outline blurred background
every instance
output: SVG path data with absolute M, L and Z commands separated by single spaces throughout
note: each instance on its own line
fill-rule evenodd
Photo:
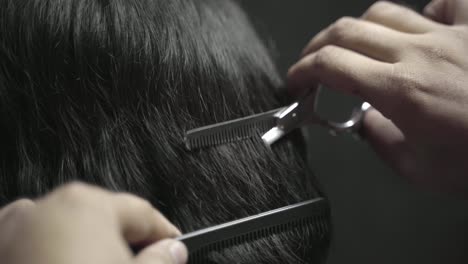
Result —
M 410 185 L 395 174 L 380 161 L 366 144 L 345 136 L 333 137 L 321 128 L 309 128 L 307 134 L 309 142 L 310 163 L 331 202 L 334 231 L 328 263 L 468 263 L 468 202 L 425 191 Z M 310 0 L 241 0 L 241 5 L 245 8 L 256 28 L 267 44 L 273 48 L 280 72 L 285 75 L 289 66 L 296 62 L 301 51 L 311 37 L 342 16 L 359 16 L 375 1 L 365 0 L 328 0 L 324 1 Z M 333 118 L 338 121 L 347 118 L 353 106 L 357 105 L 357 100 L 326 90 L 322 92 L 320 110 L 326 117 Z M 403 3 L 419 11 L 430 1 L 414 0 Z

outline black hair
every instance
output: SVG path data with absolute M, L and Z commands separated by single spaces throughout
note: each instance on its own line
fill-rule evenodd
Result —
M 294 140 L 285 140 L 269 149 L 256 138 L 195 151 L 186 150 L 183 140 L 184 132 L 189 129 L 273 109 L 285 103 L 281 80 L 268 53 L 237 4 L 226 0 L 0 0 L 0 147 L 0 205 L 21 197 L 36 197 L 67 181 L 78 180 L 99 185 L 112 190 L 133 192 L 149 200 L 182 230 L 186 232 L 240 218 L 319 196 L 313 176 L 309 172 Z M 322 259 L 327 244 L 311 246 L 309 233 L 277 236 L 232 248 L 211 256 L 212 263 L 299 263 Z

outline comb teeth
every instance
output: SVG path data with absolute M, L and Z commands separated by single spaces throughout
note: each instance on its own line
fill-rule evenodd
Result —
M 211 125 L 187 131 L 185 138 L 185 143 L 188 150 L 191 150 L 218 145 L 225 144 L 250 138 L 266 132 L 276 125 L 276 119 L 275 114 L 283 109 L 276 109 L 267 112 L 246 117 Z
M 327 240 L 329 215 L 328 204 L 324 198 L 319 197 L 315 199 L 302 202 L 255 215 L 185 234 L 177 238 L 177 240 L 184 242 L 190 252 L 189 263 L 207 263 L 214 254 L 219 253 L 234 246 L 255 241 L 273 235 L 288 233 L 295 234 L 302 233 L 306 233 L 309 240 L 305 241 L 300 241 L 308 245 L 314 245 Z
M 309 234 L 311 238 L 308 244 L 301 246 L 311 246 L 316 245 L 326 240 L 329 232 L 328 217 L 324 215 L 320 215 L 318 216 L 300 219 L 284 224 L 267 227 L 263 229 L 260 229 L 254 232 L 244 234 L 214 243 L 203 247 L 190 254 L 189 260 L 188 264 L 200 264 L 209 262 L 210 255 L 216 252 L 221 253 L 222 251 L 242 244 L 254 242 L 260 239 L 275 235 L 304 233 Z

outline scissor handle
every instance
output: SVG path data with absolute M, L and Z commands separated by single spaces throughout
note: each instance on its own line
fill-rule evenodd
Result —
M 300 101 L 295 102 L 289 106 L 284 108 L 273 116 L 276 118 L 276 126 L 271 129 L 262 136 L 262 139 L 267 146 L 269 146 L 273 144 L 285 135 L 297 128 L 307 125 L 313 124 L 328 128 L 333 135 L 348 133 L 357 135 L 362 125 L 365 114 L 372 106 L 368 103 L 363 103 L 359 109 L 354 110 L 349 120 L 345 122 L 335 122 L 324 119 L 318 115 L 317 110 L 318 94 L 320 89 L 314 89 L 309 91 Z
M 320 122 L 321 125 L 324 125 L 330 129 L 330 133 L 334 135 L 346 133 L 357 134 L 361 128 L 364 119 L 365 113 L 373 107 L 369 103 L 365 102 L 359 108 L 354 110 L 349 120 L 344 122 L 335 122 L 326 120 L 325 122 Z
M 309 90 L 307 94 L 299 101 L 291 105 L 282 112 L 279 117 L 278 126 L 287 133 L 293 129 L 308 124 L 315 124 L 329 129 L 333 135 L 348 133 L 354 134 L 359 132 L 360 128 L 361 128 L 365 113 L 372 108 L 370 104 L 366 102 L 363 103 L 360 108 L 354 109 L 349 120 L 342 122 L 335 122 L 322 118 L 317 112 L 318 101 L 321 88 Z

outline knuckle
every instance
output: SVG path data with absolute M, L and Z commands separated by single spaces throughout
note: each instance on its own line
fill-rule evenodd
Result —
M 84 192 L 85 193 L 89 191 L 87 186 L 85 184 L 78 182 L 74 182 L 68 184 L 63 187 L 62 191 L 67 194 L 71 196 L 82 196 Z
M 17 218 L 21 219 L 23 215 L 27 213 L 33 208 L 35 204 L 32 200 L 26 199 L 20 199 L 10 204 L 5 210 L 7 210 L 7 214 L 6 214 L 5 218 Z
M 391 82 L 394 84 L 393 89 L 395 89 L 396 97 L 403 99 L 402 102 L 408 110 L 415 110 L 420 107 L 420 105 L 422 102 L 422 95 L 424 92 L 424 79 L 418 74 L 414 71 L 407 69 L 404 67 L 400 67 L 394 70 L 393 79 Z
M 92 188 L 90 186 L 80 182 L 73 182 L 65 185 L 56 190 L 55 192 L 50 195 L 60 200 L 68 202 L 74 202 L 83 201 L 89 198 L 91 193 L 93 192 Z
M 20 199 L 12 203 L 13 208 L 17 209 L 18 210 L 28 209 L 35 205 L 35 204 L 32 200 L 28 199 Z
M 345 16 L 346 17 L 342 17 L 335 22 L 334 24 L 335 28 L 342 29 L 340 30 L 345 30 L 351 26 L 356 22 L 356 19 L 355 19 L 351 17 Z
M 394 13 L 396 5 L 390 2 L 386 1 L 379 1 L 375 3 L 365 12 L 364 17 L 367 18 L 373 18 L 386 17 Z
M 327 64 L 332 58 L 335 51 L 335 48 L 332 46 L 326 46 L 322 48 L 316 53 L 316 55 L 314 60 L 314 64 L 315 68 L 324 68 Z
M 354 27 L 356 23 L 356 19 L 349 17 L 342 17 L 334 23 L 331 27 L 329 32 L 330 36 L 333 40 L 338 41 L 338 42 L 344 38 L 348 32 L 352 32 Z
M 446 45 L 441 43 L 437 41 L 437 39 L 430 35 L 422 35 L 414 41 L 410 43 L 413 51 L 420 56 L 425 59 L 434 62 L 449 62 L 450 60 L 448 51 L 452 48 L 451 45 Z
M 445 61 L 449 61 L 449 59 L 444 49 L 440 47 L 434 46 L 429 46 L 424 49 L 424 52 L 427 58 L 432 61 L 437 61 L 441 62 Z
M 149 214 L 152 214 L 155 209 L 154 208 L 151 203 L 147 201 L 142 199 L 138 199 L 139 201 L 141 210 Z
M 152 213 L 154 209 L 154 208 L 150 202 L 144 199 L 129 193 L 119 193 L 115 195 L 124 202 L 124 203 L 130 207 L 135 208 L 144 212 Z

